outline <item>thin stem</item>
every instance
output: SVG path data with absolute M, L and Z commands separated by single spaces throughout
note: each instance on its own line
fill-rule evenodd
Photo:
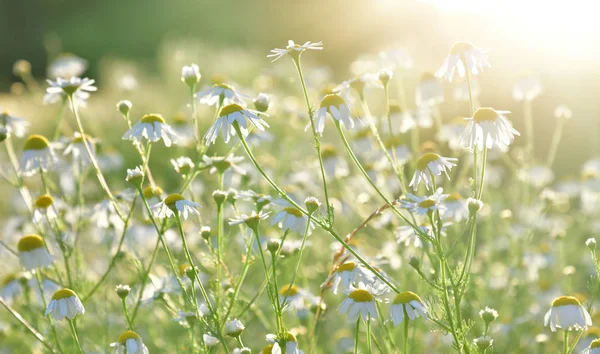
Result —
M 67 319 L 71 332 L 71 333 L 76 344 L 80 354 L 84 354 L 84 352 L 82 348 L 78 337 L 76 328 L 75 327 L 74 320 Z
M 45 297 L 44 298 L 43 284 L 40 272 L 36 270 L 35 274 L 38 287 L 44 308 L 45 310 L 47 307 L 47 303 Z M 56 329 L 52 320 L 49 316 L 48 321 L 51 328 L 54 340 L 56 343 L 57 347 L 61 353 L 63 352 L 62 348 L 61 348 L 59 339 L 57 334 Z
M 57 141 L 60 135 L 60 131 L 65 114 L 64 113 L 65 109 L 67 105 L 67 100 L 63 99 L 60 106 L 58 114 L 58 118 L 56 123 L 55 130 L 53 136 L 53 141 Z
M 562 135 L 563 128 L 565 120 L 559 117 L 557 124 L 557 126 L 554 132 L 549 150 L 546 163 L 547 167 L 551 168 L 554 162 L 556 155 L 560 142 Z
M 131 330 L 133 330 L 133 324 L 129 316 L 127 306 L 125 299 L 124 297 L 122 300 L 122 305 L 125 317 L 128 325 L 128 329 Z
M 370 354 L 372 353 L 371 336 L 371 318 L 370 315 L 367 321 L 367 353 Z
M 219 308 L 221 295 L 222 285 L 222 243 L 224 236 L 223 203 L 224 205 L 224 201 L 218 203 L 217 207 L 217 247 L 216 251 L 217 263 L 216 267 L 217 273 L 217 292 L 216 307 Z M 224 187 L 224 182 L 223 173 L 219 172 L 218 179 L 218 188 L 222 191 Z
M 409 318 L 406 312 L 406 308 L 403 308 L 405 318 L 404 316 L 403 336 L 403 354 L 407 354 L 408 352 L 408 336 L 409 322 Z
M 287 300 L 288 296 L 288 290 L 291 289 L 293 285 L 298 272 L 306 242 L 309 232 L 311 223 L 312 213 L 309 213 L 307 223 L 303 237 L 301 245 L 299 252 L 298 259 L 296 263 L 295 270 L 289 285 L 288 289 L 286 290 L 286 294 L 283 301 L 282 302 L 284 305 Z
M 570 353 L 569 349 L 568 336 L 568 332 L 566 329 L 564 332 L 564 354 L 568 354 Z
M 524 119 L 525 123 L 526 143 L 527 144 L 526 149 L 528 155 L 533 162 L 534 146 L 534 129 L 532 111 L 532 102 L 526 98 L 524 101 Z
M 260 256 L 263 266 L 265 274 L 265 278 L 267 282 L 267 286 L 271 285 L 270 284 L 270 277 L 269 270 L 261 243 L 260 238 L 257 227 L 252 228 L 253 233 L 255 237 L 257 243 Z M 276 294 L 275 299 L 271 299 L 273 303 L 272 303 L 276 317 L 276 323 L 277 331 L 280 332 L 281 328 L 281 323 L 279 311 L 279 303 Z M 277 291 L 277 289 L 274 290 Z
M 359 333 L 360 333 L 360 323 L 361 317 L 359 316 L 357 320 L 356 326 L 355 341 L 354 350 L 354 354 L 358 354 Z

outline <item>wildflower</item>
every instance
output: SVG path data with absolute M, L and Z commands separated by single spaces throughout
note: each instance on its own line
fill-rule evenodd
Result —
M 474 198 L 472 198 L 471 197 L 467 199 L 467 203 L 468 209 L 470 213 L 475 213 L 482 209 L 484 204 L 482 201 Z
M 491 108 L 478 108 L 471 119 L 469 118 L 463 134 L 462 141 L 464 146 L 472 149 L 476 148 L 483 152 L 484 147 L 490 149 L 495 146 L 503 148 L 510 145 L 515 135 L 519 136 L 521 134 L 511 126 L 512 125 L 505 115 L 511 113 L 508 111 L 497 111 Z
M 268 123 L 259 116 L 264 113 L 247 109 L 237 103 L 233 103 L 226 106 L 221 109 L 218 118 L 209 129 L 205 135 L 204 139 L 207 145 L 213 144 L 216 140 L 219 132 L 221 130 L 224 141 L 228 143 L 231 137 L 235 135 L 236 133 L 234 124 L 238 124 L 240 131 L 244 137 L 248 136 L 248 121 L 259 130 L 264 131 L 265 127 L 269 127 Z
M 392 71 L 388 69 L 384 68 L 385 69 L 381 69 L 378 73 L 378 78 L 382 85 L 383 84 L 385 87 L 389 82 L 390 80 L 393 76 L 393 71 Z
M 487 56 L 488 51 L 489 50 L 475 47 L 469 42 L 456 42 L 450 50 L 450 54 L 445 59 L 441 68 L 437 71 L 435 76 L 442 78 L 450 82 L 453 78 L 456 70 L 458 74 L 461 78 L 465 76 L 467 71 L 476 76 L 482 71 L 484 67 L 491 68 Z
M 137 187 L 140 187 L 143 181 L 144 175 L 145 175 L 143 169 L 142 171 L 142 166 L 138 166 L 133 169 L 127 169 L 127 173 L 126 180 L 127 182 L 131 183 Z
M 296 232 L 303 235 L 305 231 L 310 235 L 315 226 L 311 221 L 306 231 L 308 220 L 308 219 L 300 210 L 293 206 L 288 202 L 282 199 L 275 200 L 274 204 L 285 207 L 283 209 L 275 214 L 271 221 L 271 225 L 278 225 L 283 231 L 288 230 Z
M 372 282 L 373 278 L 371 273 L 366 270 L 363 265 L 356 263 L 352 261 L 348 261 L 337 266 L 331 277 L 327 279 L 326 283 L 332 279 L 332 290 L 333 294 L 337 294 L 340 283 L 344 291 L 350 288 L 353 284 L 364 283 L 368 284 Z
M 192 160 L 188 157 L 184 156 L 182 156 L 175 159 L 171 159 L 170 162 L 173 167 L 177 173 L 183 176 L 184 178 L 190 174 L 194 169 L 195 165 Z
M 316 197 L 314 197 L 310 196 L 312 197 L 307 197 L 304 202 L 306 208 L 310 215 L 311 214 L 315 212 L 316 212 L 321 205 L 321 204 Z
M 95 81 L 87 78 L 81 78 L 73 76 L 67 79 L 61 77 L 57 77 L 56 81 L 47 80 L 49 86 L 46 90 L 46 94 L 44 97 L 44 104 L 50 104 L 63 101 L 68 97 L 72 97 L 74 101 L 77 105 L 85 106 L 87 100 L 90 96 L 90 92 L 94 92 L 98 90 L 94 85 Z
M 31 234 L 21 238 L 17 244 L 18 256 L 22 267 L 27 270 L 33 270 L 52 266 L 53 258 L 49 253 L 45 246 L 45 242 L 39 235 Z
M 351 286 L 347 291 L 348 296 L 343 300 L 338 309 L 338 313 L 348 315 L 349 320 L 356 320 L 360 315 L 365 320 L 378 318 L 378 313 L 375 301 L 379 301 L 376 296 L 380 295 L 380 290 L 359 281 L 358 287 Z
M 416 90 L 416 102 L 417 106 L 428 105 L 434 105 L 440 103 L 444 101 L 444 92 L 443 87 L 441 83 L 433 74 L 429 73 L 424 73 L 421 78 Z
M 86 134 L 84 138 L 79 132 L 75 132 L 73 137 L 69 139 L 69 143 L 65 149 L 63 154 L 65 155 L 72 154 L 73 163 L 77 166 L 88 166 L 91 162 L 90 158 L 85 145 L 86 142 L 93 156 L 96 152 L 96 145 L 95 147 L 96 140 Z
M 282 305 L 290 308 L 296 310 L 301 310 L 305 308 L 307 303 L 314 297 L 310 292 L 291 284 L 283 285 L 279 290 L 280 301 Z
M 493 339 L 488 336 L 482 336 L 480 337 L 476 338 L 472 341 L 481 351 L 485 351 L 493 345 Z
M 232 337 L 239 337 L 242 333 L 244 331 L 245 327 L 242 323 L 242 322 L 237 319 L 236 319 L 226 322 L 225 327 L 225 334 Z
M 204 343 L 207 347 L 211 348 L 219 344 L 219 340 L 215 337 L 209 334 L 205 333 L 204 335 L 203 333 L 203 339 Z
M 264 354 L 265 349 L 269 348 L 271 354 L 283 354 L 281 347 L 285 347 L 285 354 L 303 354 L 304 352 L 298 349 L 298 345 L 296 337 L 291 333 L 287 331 L 282 338 L 278 338 L 275 334 L 268 334 L 265 339 L 273 345 L 269 346 L 262 350 Z
M 115 291 L 120 298 L 124 300 L 129 294 L 131 290 L 131 286 L 127 285 L 120 284 L 116 286 Z
M 466 202 L 460 194 L 455 192 L 456 193 L 450 193 L 449 195 L 443 203 L 446 209 L 443 214 L 444 217 L 451 219 L 456 222 L 466 219 L 469 215 L 469 211 L 468 206 Z
M 292 59 L 297 60 L 304 51 L 309 49 L 312 50 L 323 50 L 322 42 L 318 42 L 314 43 L 310 41 L 305 42 L 303 45 L 295 44 L 293 40 L 288 40 L 288 44 L 285 49 L 281 49 L 277 48 L 271 50 L 271 54 L 267 55 L 268 58 L 273 58 L 272 61 L 273 62 L 277 60 L 286 55 L 289 55 Z
M 494 309 L 486 306 L 485 309 L 480 310 L 479 315 L 484 321 L 487 325 L 492 322 L 496 320 L 498 317 L 498 312 Z
M 130 111 L 132 107 L 132 103 L 128 100 L 121 100 L 116 104 L 117 110 L 123 114 L 126 118 L 128 116 Z
M 423 181 L 427 190 L 433 185 L 432 176 L 436 176 L 444 173 L 449 180 L 448 171 L 450 170 L 455 166 L 458 159 L 454 158 L 443 157 L 434 153 L 425 153 L 417 160 L 415 172 L 409 186 L 412 186 L 415 191 L 418 189 L 419 184 Z
M 270 195 L 260 194 L 257 193 L 252 190 L 248 190 L 244 191 L 240 191 L 238 194 L 238 199 L 247 201 L 251 201 L 255 203 L 257 207 L 257 210 L 260 210 L 272 202 L 272 198 Z
M 111 344 L 110 346 L 115 348 L 115 354 L 148 354 L 149 352 L 147 348 L 141 339 L 141 338 L 135 331 L 128 330 L 120 335 L 117 342 Z
M 351 111 L 344 98 L 336 94 L 328 94 L 321 101 L 319 110 L 317 112 L 317 117 L 315 123 L 315 130 L 322 136 L 324 129 L 327 112 L 335 119 L 342 122 L 347 129 L 352 129 L 354 126 L 354 122 L 351 116 Z M 310 123 L 305 127 L 305 131 L 310 127 Z
M 579 353 L 582 354 L 600 354 L 600 339 L 594 339 L 589 345 L 589 346 Z
M 259 93 L 257 97 L 253 99 L 253 102 L 256 110 L 263 113 L 267 111 L 270 107 L 270 98 L 267 94 L 263 93 Z
M 41 170 L 46 173 L 57 161 L 57 158 L 51 145 L 47 138 L 41 135 L 34 134 L 34 135 L 29 136 L 24 145 L 20 163 L 20 167 L 24 176 L 32 176 Z
M 190 64 L 192 65 L 182 67 L 181 80 L 184 83 L 191 87 L 193 87 L 200 81 L 201 75 L 199 70 L 199 66 L 196 64 Z
M 549 326 L 554 333 L 558 327 L 566 331 L 574 330 L 577 331 L 582 329 L 585 330 L 592 325 L 592 321 L 588 312 L 574 296 L 562 296 L 557 298 L 553 301 L 551 309 L 546 314 L 544 320 L 544 325 Z
M 68 78 L 80 76 L 82 74 L 87 70 L 88 64 L 86 60 L 73 54 L 69 53 L 63 53 L 50 63 L 48 67 L 48 77 L 53 78 Z
M 389 312 L 389 316 L 394 326 L 400 325 L 406 316 L 407 316 L 409 320 L 413 320 L 419 317 L 427 318 L 427 308 L 419 296 L 412 292 L 408 291 L 397 294 L 392 301 Z
M 249 227 L 254 230 L 258 227 L 258 223 L 262 220 L 268 219 L 270 212 L 265 213 L 261 211 L 258 214 L 254 209 L 250 215 L 243 214 L 239 215 L 234 218 L 230 218 L 229 225 L 236 225 L 245 224 Z
M 554 173 L 549 167 L 540 165 L 538 166 L 533 166 L 522 168 L 517 171 L 517 177 L 522 181 L 536 188 L 541 188 L 551 183 L 554 179 Z
M 83 315 L 85 312 L 83 305 L 75 292 L 70 289 L 64 288 L 55 292 L 51 300 L 48 304 L 45 312 L 45 316 L 51 314 L 52 318 L 59 321 L 65 318 L 72 320 L 79 314 Z
M 156 142 L 162 139 L 166 147 L 170 147 L 172 143 L 177 143 L 179 138 L 170 126 L 166 124 L 164 118 L 159 114 L 148 114 L 143 116 L 141 120 L 137 123 L 123 135 L 122 139 L 134 141 L 136 143 L 141 143 L 143 137 L 144 138 L 152 142 Z
M 585 242 L 586 247 L 592 251 L 594 251 L 596 247 L 596 242 L 595 238 L 588 238 Z
M 30 62 L 26 60 L 21 59 L 16 61 L 13 65 L 13 69 L 12 70 L 14 75 L 20 77 L 31 74 L 31 64 Z
M 542 87 L 538 80 L 534 77 L 526 77 L 517 82 L 513 90 L 513 98 L 517 101 L 531 101 L 537 97 L 542 91 Z
M 168 218 L 174 216 L 176 212 L 177 214 L 185 220 L 187 219 L 189 214 L 199 215 L 197 208 L 201 207 L 200 205 L 194 202 L 187 200 L 180 194 L 172 194 L 168 196 L 162 201 L 158 203 L 151 208 L 152 213 L 156 217 L 163 218 L 167 217 Z
M 388 107 L 389 118 L 393 123 L 393 132 L 396 132 L 396 126 L 398 131 L 398 132 L 403 134 L 416 127 L 416 123 L 411 114 L 407 111 L 402 109 L 402 107 L 396 102 L 391 102 Z
M 212 87 L 208 88 L 196 93 L 194 97 L 199 100 L 201 104 L 206 104 L 210 106 L 218 105 L 219 107 L 227 105 L 234 104 L 243 105 L 244 103 L 243 95 L 242 95 L 235 90 L 234 87 L 224 83 L 215 83 Z
M 449 196 L 443 193 L 443 188 L 438 188 L 433 195 L 430 196 L 418 197 L 409 193 L 407 195 L 410 200 L 402 200 L 401 203 L 403 207 L 410 210 L 415 213 L 419 215 L 425 215 L 433 212 L 438 210 L 441 211 L 445 211 L 445 206 L 441 203 Z
M 365 73 L 349 80 L 344 81 L 333 89 L 333 92 L 342 96 L 346 97 L 350 93 L 351 89 L 355 89 L 359 94 L 359 95 L 363 95 L 366 89 L 373 87 L 379 88 L 383 88 L 383 86 L 379 79 L 379 75 L 372 73 Z
M 202 158 L 205 165 L 210 167 L 209 173 L 213 174 L 216 172 L 223 174 L 227 169 L 232 168 L 233 170 L 241 175 L 245 175 L 247 172 L 236 164 L 244 160 L 244 158 L 240 156 L 235 156 L 231 154 L 225 157 L 215 156 L 211 157 L 204 155 Z
M 33 219 L 35 222 L 39 222 L 45 218 L 52 220 L 58 216 L 56 208 L 54 204 L 54 200 L 52 196 L 48 194 L 44 194 L 36 199 L 34 202 L 34 208 Z
M 24 119 L 11 114 L 7 111 L 3 111 L 0 115 L 0 124 L 2 124 L 6 130 L 7 134 L 14 134 L 15 136 L 20 138 L 24 136 L 27 129 L 30 125 L 30 123 Z

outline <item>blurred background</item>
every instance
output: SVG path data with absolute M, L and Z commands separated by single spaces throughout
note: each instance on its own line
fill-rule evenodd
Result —
M 553 111 L 559 103 L 572 108 L 574 118 L 566 125 L 561 148 L 556 165 L 559 174 L 568 174 L 588 158 L 598 153 L 600 130 L 600 30 L 595 3 L 590 1 L 515 1 L 439 0 L 419 1 L 389 0 L 276 1 L 272 0 L 237 1 L 143 0 L 64 1 L 52 0 L 0 0 L 0 69 L 0 91 L 8 93 L 12 83 L 18 80 L 11 72 L 12 65 L 18 58 L 31 61 L 35 78 L 42 81 L 48 63 L 60 53 L 71 52 L 89 61 L 87 76 L 98 79 L 100 91 L 103 85 L 100 70 L 107 61 L 118 59 L 134 62 L 137 70 L 151 75 L 160 69 L 162 53 L 169 50 L 170 42 L 185 40 L 193 47 L 199 42 L 198 48 L 234 48 L 252 52 L 263 67 L 271 65 L 265 56 L 273 47 L 285 47 L 287 39 L 323 41 L 325 51 L 310 55 L 316 62 L 330 67 L 337 82 L 350 78 L 349 64 L 362 54 L 375 54 L 384 49 L 402 47 L 413 57 L 414 68 L 405 80 L 417 81 L 423 71 L 436 71 L 454 41 L 468 40 L 480 47 L 493 49 L 489 59 L 493 67 L 480 75 L 481 105 L 514 111 L 512 118 L 517 128 L 521 127 L 522 104 L 512 100 L 512 87 L 523 76 L 532 75 L 541 81 L 543 92 L 532 104 L 536 125 L 536 146 L 544 147 L 548 144 L 555 125 Z M 203 65 L 203 53 L 200 49 L 191 60 Z

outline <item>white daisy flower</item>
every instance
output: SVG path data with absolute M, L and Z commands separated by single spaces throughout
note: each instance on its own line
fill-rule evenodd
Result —
M 55 205 L 53 197 L 49 194 L 45 194 L 37 198 L 34 202 L 34 209 L 33 218 L 34 222 L 39 222 L 43 220 L 47 217 L 50 221 L 57 217 L 57 209 Z
M 436 76 L 451 82 L 454 76 L 455 71 L 458 71 L 458 75 L 461 77 L 465 77 L 467 69 L 472 75 L 477 75 L 486 67 L 492 67 L 489 63 L 487 54 L 490 50 L 475 47 L 469 42 L 456 42 L 450 50 L 450 54 L 445 59 L 440 69 L 436 72 Z
M 240 156 L 235 156 L 231 154 L 226 157 L 218 156 L 214 156 L 210 157 L 204 154 L 202 158 L 206 166 L 210 166 L 209 173 L 213 174 L 217 172 L 223 173 L 230 168 L 237 173 L 241 175 L 246 175 L 246 171 L 242 168 L 236 165 L 244 160 L 244 158 Z
M 413 320 L 419 317 L 427 318 L 427 308 L 419 296 L 412 292 L 408 291 L 397 294 L 392 301 L 389 312 L 389 316 L 394 326 L 399 325 L 408 316 L 408 320 Z
M 550 327 L 553 332 L 555 332 L 557 328 L 567 331 L 576 330 L 574 331 L 587 330 L 592 324 L 591 317 L 585 308 L 574 296 L 562 296 L 557 298 L 553 301 L 551 309 L 546 314 L 544 320 L 544 325 Z
M 264 131 L 265 127 L 269 127 L 269 124 L 260 117 L 260 115 L 268 116 L 263 113 L 245 108 L 238 104 L 234 103 L 226 106 L 221 109 L 218 118 L 209 129 L 203 138 L 208 146 L 216 141 L 219 131 L 221 131 L 225 143 L 229 142 L 230 138 L 236 134 L 234 123 L 238 124 L 243 136 L 247 137 L 249 133 L 248 126 L 248 121 L 259 130 Z
M 67 53 L 60 55 L 50 63 L 47 69 L 48 77 L 53 78 L 66 78 L 77 77 L 84 73 L 88 69 L 88 64 L 86 60 L 73 54 Z
M 35 134 L 30 136 L 29 136 L 24 145 L 20 163 L 20 168 L 24 176 L 31 176 L 41 171 L 46 172 L 53 167 L 58 160 L 50 143 L 44 136 Z
M 295 44 L 293 40 L 288 40 L 288 44 L 285 49 L 276 48 L 270 51 L 272 52 L 266 56 L 269 58 L 273 58 L 272 61 L 273 62 L 277 60 L 286 55 L 290 55 L 294 59 L 299 58 L 302 53 L 306 50 L 323 50 L 322 42 L 318 42 L 314 43 L 310 41 L 305 42 L 303 45 Z
M 18 255 L 21 266 L 25 269 L 30 271 L 33 270 L 51 266 L 53 262 L 53 258 L 46 249 L 44 240 L 38 235 L 31 234 L 33 235 L 26 235 L 20 239 L 17 245 Z
M 474 338 L 473 342 L 479 349 L 485 352 L 486 350 L 492 346 L 494 341 L 491 337 L 487 336 L 480 336 L 482 337 Z
M 229 321 L 225 323 L 225 334 L 232 337 L 239 337 L 242 333 L 244 331 L 245 327 L 241 321 L 237 319 L 235 319 Z
M 219 339 L 209 334 L 205 333 L 204 335 L 203 333 L 203 341 L 206 346 L 210 348 L 211 348 L 219 344 Z
M 427 190 L 433 185 L 432 176 L 438 176 L 444 174 L 449 179 L 448 171 L 449 171 L 455 166 L 458 159 L 454 158 L 443 157 L 435 153 L 425 153 L 417 160 L 415 172 L 409 186 L 412 186 L 415 191 L 417 190 L 421 181 L 423 181 Z
M 354 122 L 351 116 L 351 109 L 343 98 L 336 94 L 328 94 L 321 101 L 319 110 L 317 111 L 317 115 L 315 123 L 315 130 L 322 136 L 324 130 L 326 117 L 327 113 L 328 113 L 335 119 L 342 122 L 346 129 L 352 129 L 354 126 Z M 305 127 L 305 132 L 310 127 L 310 123 Z
M 376 298 L 381 294 L 379 290 L 374 288 L 370 285 L 366 285 L 360 281 L 357 288 L 352 285 L 347 292 L 348 296 L 343 300 L 338 309 L 338 313 L 347 315 L 350 321 L 356 321 L 360 315 L 365 321 L 371 319 L 377 319 L 379 315 L 375 301 L 380 301 Z
M 149 352 L 147 348 L 143 342 L 140 336 L 134 331 L 128 330 L 123 333 L 119 336 L 118 341 L 109 345 L 115 349 L 113 354 L 148 354 Z
M 331 144 L 323 144 L 321 147 L 321 154 L 323 161 L 325 172 L 328 177 L 336 179 L 348 176 L 349 174 L 349 168 L 348 163 L 346 159 L 338 155 L 337 150 L 335 146 Z
M 257 206 L 258 211 L 272 202 L 273 198 L 269 195 L 256 193 L 255 191 L 251 190 L 244 191 L 239 191 L 237 195 L 237 199 L 245 201 L 249 201 L 255 203 Z
M 297 233 L 303 235 L 306 230 L 308 218 L 286 200 L 278 199 L 272 203 L 285 208 L 273 216 L 271 223 L 273 225 L 278 225 L 283 230 L 289 230 Z M 310 235 L 315 226 L 311 221 L 308 230 L 308 234 Z
M 197 321 L 197 316 L 196 312 L 186 312 L 178 311 L 177 316 L 174 320 L 178 323 L 183 326 L 189 327 L 193 322 Z
M 73 76 L 67 79 L 61 77 L 57 77 L 56 81 L 47 80 L 49 86 L 46 90 L 46 94 L 44 97 L 44 104 L 50 104 L 63 101 L 69 96 L 72 96 L 76 104 L 81 106 L 85 106 L 87 100 L 90 96 L 90 92 L 94 92 L 98 90 L 94 85 L 95 81 L 87 78 L 81 78 Z
M 346 97 L 350 93 L 351 89 L 355 89 L 359 94 L 363 94 L 366 89 L 373 87 L 380 88 L 384 88 L 383 84 L 380 82 L 378 73 L 365 73 L 353 78 L 345 81 L 340 84 L 333 89 L 333 92 L 341 96 Z
M 324 284 L 328 283 L 332 278 L 332 293 L 337 295 L 339 286 L 341 283 L 343 291 L 350 289 L 353 285 L 363 282 L 361 283 L 370 284 L 373 280 L 373 273 L 367 270 L 363 265 L 355 263 L 354 261 L 348 261 L 337 266 L 335 272 L 328 278 Z
M 142 119 L 123 135 L 122 140 L 130 140 L 140 144 L 143 138 L 144 138 L 152 142 L 156 142 L 162 139 L 166 147 L 169 147 L 173 143 L 177 144 L 179 138 L 170 126 L 166 124 L 164 118 L 159 114 L 147 114 L 142 117 Z
M 141 185 L 143 179 L 145 175 L 142 166 L 138 166 L 133 169 L 127 169 L 127 172 L 126 181 L 135 185 Z
M 467 203 L 460 194 L 455 192 L 456 193 L 450 193 L 443 203 L 445 208 L 445 210 L 442 215 L 445 218 L 447 218 L 457 222 L 464 220 L 469 217 L 469 211 Z
M 396 228 L 395 232 L 395 236 L 398 244 L 403 244 L 407 247 L 412 246 L 416 248 L 420 248 L 424 245 L 422 241 L 413 227 L 409 225 L 401 225 Z M 421 229 L 422 233 L 424 230 L 427 235 L 426 230 Z
M 582 354 L 600 354 L 600 339 L 594 339 L 589 345 L 589 346 L 579 353 Z
M 239 93 L 231 86 L 227 84 L 223 83 L 217 83 L 213 85 L 213 86 L 198 92 L 194 96 L 201 104 L 205 104 L 211 106 L 217 105 L 220 107 L 232 104 L 245 105 L 244 98 L 245 96 Z
M 467 81 L 463 79 L 463 81 L 456 85 L 453 91 L 453 99 L 457 101 L 462 101 L 469 102 L 470 100 L 469 86 Z M 477 78 L 478 77 L 471 77 L 471 94 L 474 100 L 476 100 L 480 97 L 481 93 L 481 87 Z
M 86 149 L 85 144 L 86 141 L 93 156 L 95 156 L 96 152 L 96 140 L 86 134 L 85 137 L 85 142 L 83 137 L 79 132 L 75 132 L 73 138 L 69 139 L 69 142 L 63 153 L 65 156 L 71 154 L 74 164 L 78 166 L 88 166 L 91 162 L 91 161 Z
M 412 116 L 409 111 L 405 110 L 396 102 L 391 102 L 388 107 L 389 111 L 389 117 L 392 122 L 392 127 L 393 133 L 399 133 L 403 134 L 409 131 L 418 125 Z
M 449 196 L 447 194 L 443 194 L 443 188 L 439 187 L 432 196 L 426 196 L 420 197 L 407 193 L 409 200 L 403 199 L 401 202 L 402 207 L 407 209 L 419 215 L 425 215 L 434 212 L 438 209 L 441 213 L 445 210 L 445 206 L 441 203 Z
M 108 229 L 111 225 L 115 227 L 115 229 L 120 230 L 124 226 L 124 222 L 118 215 L 115 208 L 113 203 L 108 198 L 94 205 L 92 213 L 90 220 L 95 223 L 96 226 L 100 228 Z
M 0 115 L 0 122 L 5 128 L 8 134 L 14 134 L 15 136 L 20 138 L 24 136 L 26 131 L 30 125 L 30 123 L 24 119 L 11 114 L 7 111 L 3 111 Z
M 517 101 L 531 101 L 537 97 L 542 91 L 542 87 L 539 81 L 534 77 L 525 77 L 517 82 L 514 87 L 513 92 L 513 98 Z
M 162 201 L 151 207 L 152 214 L 156 217 L 161 218 L 168 218 L 174 216 L 176 212 L 185 220 L 187 219 L 189 214 L 199 215 L 199 211 L 196 209 L 201 207 L 200 205 L 194 202 L 187 200 L 180 194 L 172 194 L 168 196 Z
M 281 304 L 287 308 L 294 310 L 301 310 L 306 308 L 306 304 L 312 303 L 313 295 L 308 291 L 291 284 L 283 285 L 279 290 L 279 296 Z
M 44 315 L 47 316 L 49 313 L 53 319 L 59 321 L 63 320 L 65 317 L 70 320 L 72 320 L 79 314 L 83 315 L 85 313 L 85 309 L 83 305 L 75 292 L 66 288 L 64 288 L 54 293 L 51 300 L 48 304 Z
M 195 165 L 193 161 L 188 157 L 184 156 L 182 156 L 175 159 L 171 159 L 170 162 L 176 172 L 184 177 L 188 176 L 194 169 Z
M 283 354 L 281 347 L 284 346 L 286 354 L 304 354 L 304 352 L 298 349 L 298 345 L 296 337 L 292 333 L 288 332 L 285 334 L 285 338 L 279 338 L 273 334 L 269 334 L 265 337 L 267 341 L 273 344 L 263 349 L 263 354 L 268 347 L 271 354 Z
M 465 128 L 462 138 L 463 145 L 468 148 L 473 149 L 478 148 L 481 152 L 485 148 L 491 149 L 495 146 L 503 148 L 509 146 L 512 142 L 515 135 L 520 136 L 520 133 L 512 127 L 512 125 L 505 115 L 511 113 L 508 111 L 497 111 L 491 108 L 479 108 L 474 114 L 473 118 L 468 118 L 468 122 Z
M 235 225 L 246 224 L 250 227 L 256 227 L 260 221 L 268 218 L 270 213 L 270 212 L 265 213 L 261 211 L 258 214 L 254 209 L 250 215 L 244 214 L 238 215 L 234 218 L 230 218 L 229 225 Z
M 201 77 L 199 66 L 196 64 L 192 64 L 188 66 L 187 65 L 182 67 L 181 77 L 181 81 L 186 84 L 190 86 L 194 86 L 195 85 L 200 81 Z
M 424 73 L 416 89 L 416 102 L 417 106 L 428 105 L 433 105 L 438 104 L 444 101 L 444 91 L 442 83 L 431 73 Z
M 261 112 L 265 112 L 269 109 L 271 105 L 271 101 L 269 95 L 266 94 L 261 92 L 253 99 L 253 103 L 257 111 Z

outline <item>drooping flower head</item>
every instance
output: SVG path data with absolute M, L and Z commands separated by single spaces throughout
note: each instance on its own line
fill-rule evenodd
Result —
M 436 77 L 443 78 L 448 81 L 452 81 L 456 70 L 458 74 L 461 77 L 465 77 L 467 71 L 476 76 L 485 68 L 492 67 L 489 63 L 487 54 L 489 50 L 476 47 L 471 43 L 466 41 L 455 43 L 452 47 L 449 54 L 445 59 L 440 69 L 436 72 Z
M 140 335 L 133 331 L 129 330 L 122 333 L 119 337 L 117 342 L 111 344 L 111 347 L 115 348 L 114 354 L 148 354 L 149 352 L 147 348 L 143 342 Z
M 519 132 L 513 128 L 511 122 L 504 116 L 510 113 L 509 111 L 497 111 L 492 108 L 487 107 L 483 107 L 476 110 L 472 118 L 469 118 L 462 137 L 462 142 L 465 147 L 472 149 L 476 148 L 481 151 L 485 148 L 490 149 L 494 147 L 507 148 L 512 142 L 515 135 L 520 136 Z
M 375 301 L 378 301 L 377 296 L 380 295 L 380 291 L 374 288 L 370 285 L 365 285 L 364 283 L 360 282 L 357 287 L 351 287 L 347 292 L 347 296 L 340 305 L 338 309 L 339 314 L 348 314 L 349 320 L 357 320 L 360 315 L 365 321 L 371 319 L 377 319 L 379 315 Z
M 203 138 L 208 146 L 216 141 L 219 131 L 221 131 L 225 143 L 229 142 L 230 138 L 236 134 L 235 125 L 233 124 L 237 124 L 243 136 L 247 137 L 249 133 L 249 126 L 248 122 L 259 130 L 263 131 L 270 125 L 259 116 L 265 114 L 263 113 L 245 108 L 239 104 L 233 103 L 221 108 L 218 118 L 209 129 Z
M 23 148 L 23 153 L 21 157 L 20 164 L 21 172 L 26 176 L 32 176 L 41 170 L 45 172 L 52 168 L 57 161 L 57 158 L 51 145 L 47 138 L 41 135 L 35 134 L 30 136 L 26 141 Z
M 143 116 L 141 120 L 125 133 L 122 138 L 124 140 L 130 140 L 140 144 L 143 138 L 152 142 L 156 142 L 162 139 L 166 147 L 170 147 L 172 143 L 177 143 L 179 139 L 177 135 L 160 114 L 148 114 Z
M 66 317 L 67 319 L 72 320 L 79 314 L 84 314 L 86 310 L 77 295 L 72 289 L 64 288 L 55 292 L 45 311 L 45 316 L 51 314 L 52 318 L 58 321 L 62 320 Z
M 584 306 L 582 306 L 578 299 L 572 296 L 561 296 L 554 300 L 550 309 L 546 314 L 544 320 L 544 325 L 549 327 L 554 333 L 557 329 L 562 329 L 566 331 L 572 331 L 587 330 L 588 327 L 592 325 L 592 319 Z
M 419 296 L 413 292 L 407 291 L 396 295 L 392 301 L 389 312 L 389 316 L 394 326 L 399 325 L 407 316 L 407 320 L 413 320 L 419 317 L 427 318 L 427 308 Z
M 342 122 L 346 129 L 352 129 L 354 126 L 354 122 L 351 116 L 351 109 L 343 97 L 337 94 L 327 94 L 321 101 L 319 110 L 317 111 L 317 115 L 315 123 L 315 129 L 321 136 L 324 130 L 326 117 L 328 112 L 335 120 Z M 310 123 L 305 127 L 305 131 L 310 127 Z
M 427 190 L 433 185 L 432 176 L 437 176 L 443 173 L 449 180 L 448 172 L 455 166 L 458 159 L 454 158 L 443 157 L 435 153 L 425 153 L 417 160 L 415 172 L 409 186 L 412 186 L 415 191 L 417 190 L 420 183 L 423 181 Z
M 244 105 L 244 95 L 238 92 L 234 87 L 219 80 L 210 87 L 196 93 L 194 96 L 202 104 L 213 106 L 217 105 L 220 107 L 231 104 L 235 104 Z
M 21 238 L 17 244 L 18 256 L 22 267 L 27 270 L 33 270 L 52 266 L 53 258 L 49 253 L 45 246 L 45 242 L 39 235 L 31 234 L 32 235 L 27 235 Z
M 162 201 L 153 206 L 151 210 L 154 216 L 160 218 L 168 218 L 176 215 L 176 213 L 185 220 L 187 219 L 189 214 L 199 215 L 199 211 L 196 209 L 201 207 L 200 205 L 194 202 L 187 200 L 180 194 L 171 194 Z
M 87 100 L 90 96 L 90 92 L 94 92 L 98 89 L 94 86 L 95 80 L 73 76 L 67 79 L 57 76 L 56 81 L 46 80 L 49 86 L 46 90 L 46 94 L 44 98 L 44 104 L 50 104 L 62 101 L 69 97 L 72 97 L 77 106 L 85 106 Z

